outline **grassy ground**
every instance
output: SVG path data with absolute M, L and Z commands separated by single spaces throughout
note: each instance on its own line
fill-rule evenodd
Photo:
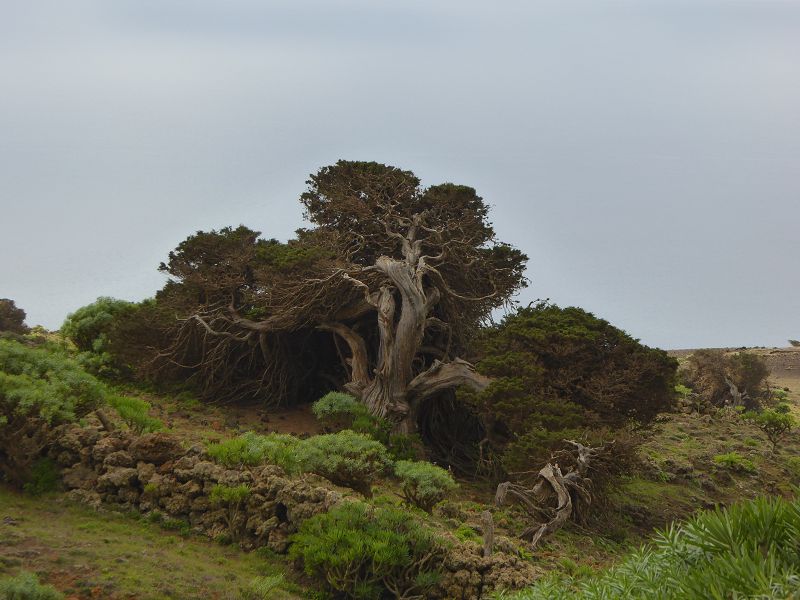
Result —
M 42 581 L 52 584 L 71 599 L 100 598 L 118 600 L 133 598 L 147 600 L 174 598 L 189 599 L 213 599 L 264 598 L 287 599 L 300 598 L 300 587 L 280 578 L 287 567 L 278 560 L 257 553 L 245 553 L 231 546 L 221 546 L 194 536 L 183 537 L 130 515 L 107 511 L 97 511 L 74 504 L 58 494 L 32 498 L 0 487 L 0 577 L 24 570 L 37 573 Z M 277 585 L 266 596 L 247 596 L 249 586 L 259 577 L 272 576 Z

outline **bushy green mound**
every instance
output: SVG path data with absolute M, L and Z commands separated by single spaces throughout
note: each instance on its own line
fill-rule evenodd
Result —
M 503 465 L 508 471 L 528 471 L 548 458 L 550 452 L 566 438 L 577 438 L 586 428 L 620 427 L 629 422 L 648 423 L 660 412 L 672 406 L 675 399 L 674 385 L 677 362 L 663 351 L 646 347 L 623 331 L 579 308 L 561 308 L 544 302 L 509 315 L 497 326 L 488 329 L 481 335 L 479 370 L 494 379 L 482 393 L 464 396 L 483 417 L 493 447 L 499 450 Z
M 359 502 L 343 504 L 303 522 L 298 533 L 294 535 L 290 553 L 291 558 L 301 560 L 306 573 L 325 582 L 330 590 L 350 598 L 368 600 L 388 597 L 405 598 L 423 598 L 427 590 L 437 583 L 439 576 L 436 565 L 445 543 L 427 527 L 402 510 L 375 507 Z
M 44 446 L 46 433 L 52 426 L 77 420 L 103 404 L 106 398 L 106 388 L 102 383 L 83 370 L 79 364 L 64 353 L 49 347 L 32 347 L 16 341 L 0 339 L 0 470 L 9 481 L 18 485 L 24 483 L 29 468 Z
M 299 438 L 290 435 L 278 434 L 259 435 L 252 432 L 248 432 L 238 437 L 222 442 L 209 445 L 207 449 L 209 455 L 221 464 L 231 467 L 246 466 L 254 466 L 266 463 L 275 464 L 282 467 L 287 473 L 295 473 L 300 469 L 296 455 L 296 449 L 301 442 Z
M 723 600 L 738 598 L 781 599 L 797 598 L 800 591 L 800 500 L 791 502 L 778 497 L 745 502 L 726 509 L 705 513 L 682 525 L 674 526 L 658 535 L 650 545 L 636 552 L 619 565 L 591 578 L 580 581 L 554 577 L 540 583 L 524 592 L 504 597 L 515 600 Z
M 431 514 L 434 506 L 443 500 L 447 495 L 455 490 L 457 485 L 448 471 L 428 462 L 420 461 L 398 461 L 395 466 L 395 474 L 401 482 L 402 495 L 407 504 L 415 506 Z
M 384 475 L 389 471 L 392 461 L 385 446 L 366 435 L 345 430 L 334 434 L 314 436 L 303 441 L 297 450 L 298 461 L 303 471 L 315 473 L 328 479 L 337 484 L 352 488 L 368 497 L 371 497 L 371 484 L 375 479 Z
M 28 572 L 23 572 L 15 577 L 0 579 L 0 600 L 63 600 L 64 596 L 51 585 L 44 585 L 40 583 L 36 575 Z
M 136 311 L 136 304 L 107 297 L 100 297 L 95 302 L 80 308 L 67 316 L 60 330 L 63 336 L 72 341 L 80 353 L 78 357 L 82 365 L 92 373 L 104 376 L 119 376 L 125 372 L 125 366 L 113 355 L 112 340 L 115 336 L 115 329 L 120 319 Z
M 312 410 L 317 419 L 323 424 L 336 430 L 352 428 L 354 421 L 360 418 L 368 418 L 368 412 L 365 405 L 361 403 L 354 397 L 344 393 L 332 391 L 313 403 Z

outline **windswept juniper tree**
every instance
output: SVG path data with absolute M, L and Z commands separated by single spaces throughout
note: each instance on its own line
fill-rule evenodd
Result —
M 376 163 L 340 161 L 313 174 L 301 199 L 313 228 L 299 230 L 297 238 L 286 243 L 261 239 L 258 233 L 244 227 L 197 234 L 184 241 L 160 268 L 172 277 L 159 295 L 159 302 L 173 306 L 180 315 L 170 346 L 160 353 L 157 364 L 187 371 L 210 396 L 281 398 L 312 372 L 358 397 L 374 415 L 394 422 L 397 433 L 415 431 L 419 407 L 428 399 L 462 384 L 482 389 L 488 381 L 460 357 L 472 333 L 494 308 L 504 305 L 525 282 L 523 271 L 527 257 L 515 248 L 496 241 L 486 205 L 471 187 L 447 184 L 423 188 L 412 172 Z

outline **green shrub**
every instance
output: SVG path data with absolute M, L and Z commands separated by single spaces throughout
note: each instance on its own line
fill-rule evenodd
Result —
M 408 598 L 421 598 L 438 582 L 440 575 L 436 568 L 444 548 L 444 543 L 431 530 L 404 511 L 392 508 L 377 508 L 361 502 L 347 502 L 303 522 L 298 533 L 293 536 L 290 557 L 301 560 L 306 573 L 324 582 L 331 591 L 356 599 L 371 600 L 387 597 Z
M 42 457 L 33 464 L 28 474 L 27 480 L 23 486 L 24 491 L 29 494 L 35 496 L 58 490 L 60 479 L 60 472 L 56 463 L 51 459 L 47 457 Z
M 789 339 L 788 341 L 791 346 L 794 347 L 800 347 L 800 340 Z
M 27 572 L 23 572 L 14 577 L 0 579 L 0 600 L 63 600 L 64 596 L 51 585 L 42 585 L 35 574 Z
M 228 527 L 231 538 L 235 541 L 241 539 L 246 523 L 246 521 L 243 510 L 245 503 L 251 494 L 251 490 L 249 486 L 245 484 L 234 486 L 230 486 L 218 484 L 212 488 L 209 498 L 210 502 L 213 506 L 225 508 L 225 520 Z
M 500 456 L 505 471 L 527 471 L 544 461 L 565 437 L 573 437 L 579 431 L 600 426 L 619 428 L 632 421 L 647 425 L 660 412 L 672 407 L 676 401 L 675 386 L 676 361 L 661 350 L 648 348 L 610 323 L 576 307 L 562 308 L 543 302 L 508 315 L 499 325 L 483 330 L 477 347 L 482 357 L 477 366 L 480 372 L 493 379 L 481 393 L 458 392 L 463 400 L 471 404 L 484 420 L 491 445 Z
M 526 591 L 501 597 L 516 600 L 668 600 L 743 599 L 747 598 L 782 599 L 796 598 L 800 577 L 800 503 L 777 497 L 735 504 L 728 509 L 704 513 L 685 524 L 674 526 L 657 535 L 651 544 L 635 552 L 620 564 L 596 576 L 581 580 L 558 576 L 547 578 Z
M 435 505 L 444 500 L 447 495 L 455 490 L 457 485 L 448 471 L 428 462 L 400 461 L 395 464 L 395 474 L 401 482 L 402 495 L 405 502 L 430 513 Z
M 149 415 L 151 405 L 147 402 L 138 398 L 127 396 L 113 395 L 108 397 L 108 403 L 116 410 L 120 417 L 134 433 L 140 434 L 162 430 L 164 426 L 160 420 Z
M 107 393 L 105 386 L 62 352 L 50 346 L 31 347 L 14 340 L 0 339 L 0 470 L 11 483 L 20 486 L 24 484 L 31 464 L 36 461 L 45 445 L 47 429 L 53 426 L 78 420 L 104 403 Z
M 772 444 L 773 452 L 777 450 L 777 445 L 782 439 L 796 424 L 796 420 L 790 412 L 787 404 L 785 409 L 780 405 L 775 409 L 765 409 L 758 412 L 751 411 L 744 414 L 743 417 L 754 424 L 765 433 Z
M 354 397 L 344 393 L 332 391 L 313 403 L 312 410 L 317 419 L 325 425 L 336 430 L 352 428 L 354 420 L 360 417 L 369 417 L 366 406 L 361 403 Z
M 755 473 L 757 470 L 752 461 L 743 457 L 735 451 L 714 456 L 713 460 L 715 464 L 733 471 L 741 473 Z
M 729 382 L 734 384 L 743 397 L 745 407 L 748 411 L 758 409 L 768 396 L 767 380 L 769 370 L 763 358 L 755 354 L 743 352 L 731 355 L 721 350 L 704 349 L 696 351 L 689 356 L 680 373 L 683 382 L 696 391 L 703 400 L 712 406 L 721 407 L 728 405 L 733 399 L 731 394 Z
M 314 436 L 303 441 L 297 449 L 297 456 L 301 469 L 306 472 L 311 472 L 326 478 L 339 485 L 349 487 L 363 494 L 367 497 L 371 497 L 371 483 L 374 479 L 386 474 L 391 466 L 391 460 L 385 446 L 367 435 L 345 430 L 338 433 Z
M 285 434 L 277 434 L 259 435 L 252 432 L 247 432 L 239 437 L 219 443 L 209 445 L 207 449 L 209 455 L 221 464 L 231 467 L 244 466 L 254 466 L 266 463 L 278 465 L 290 474 L 298 472 L 299 467 L 296 455 L 296 450 L 301 442 L 299 438 Z
M 115 332 L 115 327 L 119 319 L 135 311 L 137 304 L 106 297 L 100 297 L 93 303 L 82 307 L 67 316 L 60 330 L 62 334 L 72 342 L 80 352 L 78 358 L 82 365 L 90 372 L 100 376 L 115 377 L 126 374 L 126 366 L 116 359 L 113 353 L 112 342 Z

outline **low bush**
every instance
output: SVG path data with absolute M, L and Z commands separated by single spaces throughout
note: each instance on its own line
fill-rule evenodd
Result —
M 511 600 L 687 600 L 754 598 L 796 598 L 800 576 L 800 502 L 776 497 L 735 504 L 728 509 L 704 513 L 684 524 L 671 527 L 656 536 L 651 544 L 634 553 L 620 564 L 598 575 L 581 580 L 562 576 L 551 576 L 526 591 L 501 597 Z
M 428 462 L 420 461 L 398 461 L 395 466 L 395 474 L 400 480 L 403 498 L 407 504 L 415 506 L 431 514 L 434 506 L 445 499 L 447 495 L 455 490 L 457 485 L 448 471 Z
M 114 408 L 121 418 L 128 426 L 131 430 L 138 434 L 148 433 L 161 430 L 165 427 L 160 420 L 149 415 L 151 405 L 147 402 L 138 398 L 127 396 L 113 395 L 108 397 L 108 403 Z
M 106 297 L 102 297 L 90 304 L 82 307 L 67 316 L 61 328 L 61 333 L 73 343 L 79 351 L 79 360 L 86 369 L 94 374 L 106 377 L 116 377 L 127 374 L 126 366 L 114 356 L 111 339 L 115 337 L 115 328 L 117 321 L 125 315 L 136 310 L 136 304 L 129 302 Z
M 713 458 L 714 463 L 719 466 L 723 467 L 735 472 L 742 473 L 755 473 L 757 470 L 753 462 L 743 457 L 734 451 L 728 453 L 716 455 Z
M 297 456 L 301 469 L 306 472 L 311 472 L 326 478 L 334 483 L 354 489 L 367 497 L 371 497 L 371 483 L 388 472 L 393 463 L 384 445 L 366 435 L 345 430 L 338 433 L 314 436 L 303 441 L 297 449 Z
M 225 509 L 225 520 L 232 540 L 237 541 L 241 539 L 246 522 L 243 512 L 244 506 L 251 493 L 250 487 L 244 484 L 236 486 L 230 486 L 218 484 L 211 489 L 209 500 L 213 506 Z
M 39 457 L 45 445 L 47 433 L 52 426 L 78 420 L 104 403 L 107 393 L 105 386 L 62 352 L 48 346 L 32 347 L 14 340 L 0 339 L 0 470 L 8 481 L 19 486 L 25 483 L 30 467 Z
M 344 393 L 332 391 L 313 403 L 312 410 L 317 419 L 326 426 L 338 431 L 344 429 L 352 428 L 354 421 L 358 418 L 369 417 L 367 408 L 354 397 Z
M 207 449 L 209 455 L 221 464 L 231 467 L 244 466 L 254 466 L 266 463 L 278 465 L 290 474 L 298 472 L 299 466 L 296 456 L 296 449 L 301 442 L 299 438 L 284 434 L 277 434 L 259 435 L 252 432 L 247 432 L 239 437 L 219 443 L 209 445 Z
M 64 596 L 51 585 L 42 585 L 35 574 L 28 572 L 23 572 L 16 576 L 0 579 L 0 600 L 63 600 Z
M 757 426 L 768 438 L 772 444 L 772 448 L 773 452 L 777 451 L 778 445 L 784 437 L 796 424 L 796 420 L 790 412 L 790 407 L 785 404 L 780 404 L 774 409 L 766 409 L 759 411 L 753 411 L 745 413 L 743 417 Z
M 440 575 L 436 567 L 446 544 L 429 529 L 406 512 L 393 508 L 377 508 L 361 502 L 348 502 L 303 522 L 298 533 L 293 536 L 290 557 L 301 560 L 306 573 L 323 581 L 330 591 L 358 600 L 375 600 L 386 597 L 405 598 L 422 598 L 439 581 Z
M 415 434 L 392 434 L 392 425 L 389 421 L 372 416 L 364 405 L 352 396 L 338 392 L 330 392 L 312 405 L 312 409 L 317 419 L 332 431 L 339 431 L 347 429 L 368 435 L 386 446 L 389 452 L 395 460 L 412 460 L 417 458 L 422 442 L 419 436 Z

